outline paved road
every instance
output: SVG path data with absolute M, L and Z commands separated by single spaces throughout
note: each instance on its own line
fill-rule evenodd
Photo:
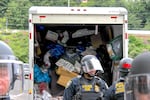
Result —
M 30 83 L 29 84 L 29 80 L 25 79 L 24 90 L 22 91 L 21 87 L 23 86 L 21 84 L 23 83 L 19 80 L 16 80 L 15 82 L 14 89 L 10 91 L 10 94 L 11 100 L 29 100 L 28 95 L 29 95 L 28 92 L 28 88 L 30 87 L 28 87 Z
M 11 100 L 30 100 L 28 92 L 29 85 L 32 84 L 29 82 L 31 81 L 26 79 L 25 82 L 24 87 L 24 91 L 21 91 L 21 89 L 22 85 L 21 87 L 22 82 L 18 80 L 15 81 L 14 89 L 10 91 L 10 96 Z M 62 97 L 53 97 L 55 98 L 51 98 L 50 100 L 62 100 Z M 36 98 L 36 100 L 43 100 L 40 98 Z M 48 100 L 50 99 L 45 99 Z

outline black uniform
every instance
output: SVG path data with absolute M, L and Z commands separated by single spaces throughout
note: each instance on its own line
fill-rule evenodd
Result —
M 104 96 L 104 100 L 124 100 L 124 78 L 120 78 L 119 80 L 112 84 L 109 88 L 105 93 Z
M 85 78 L 80 76 L 80 77 L 73 78 L 70 82 L 70 85 L 69 83 L 68 88 L 67 86 L 64 92 L 63 99 L 64 100 L 102 100 L 103 94 L 107 89 L 108 87 L 105 81 L 101 79 L 98 77 L 94 76 L 93 79 L 89 80 Z

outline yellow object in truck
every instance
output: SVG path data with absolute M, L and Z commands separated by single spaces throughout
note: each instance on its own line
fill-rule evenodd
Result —
M 66 87 L 66 84 L 67 86 L 68 81 L 77 76 L 79 74 L 77 74 L 73 72 L 71 72 L 67 70 L 62 67 L 58 67 L 58 69 L 56 71 L 57 74 L 60 75 L 58 80 L 57 83 L 58 84 L 62 86 Z

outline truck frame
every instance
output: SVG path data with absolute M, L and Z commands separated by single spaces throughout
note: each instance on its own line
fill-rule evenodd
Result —
M 100 37 L 104 39 L 101 40 L 103 44 L 107 44 L 118 37 L 119 36 L 121 36 L 121 41 L 120 41 L 122 46 L 120 47 L 121 49 L 121 57 L 118 59 L 113 60 L 113 62 L 110 67 L 113 75 L 112 81 L 116 81 L 116 77 L 115 74 L 117 74 L 116 68 L 111 68 L 115 66 L 117 66 L 117 62 L 115 61 L 119 61 L 121 58 L 129 56 L 128 55 L 128 36 L 127 32 L 128 28 L 128 13 L 126 9 L 122 7 L 52 7 L 38 6 L 34 6 L 29 9 L 29 61 L 30 73 L 29 78 L 32 82 L 29 87 L 29 100 L 33 99 L 34 95 L 34 91 L 33 93 L 35 83 L 34 82 L 34 64 L 38 61 L 35 61 L 35 55 L 36 57 L 35 50 L 35 41 L 40 33 L 41 37 L 39 40 L 39 45 L 41 41 L 44 41 L 45 37 L 47 31 L 51 29 L 54 32 L 64 31 L 67 30 L 70 34 L 79 29 L 86 28 L 90 30 L 94 30 L 94 34 L 92 35 L 96 35 L 100 34 Z M 69 41 L 74 41 L 72 37 Z M 42 44 L 40 45 L 42 45 L 46 42 L 42 42 Z M 68 43 L 70 46 L 71 44 Z

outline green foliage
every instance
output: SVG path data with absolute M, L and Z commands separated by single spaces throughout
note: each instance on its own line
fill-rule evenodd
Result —
M 0 3 L 0 13 L 1 11 L 0 17 L 3 17 L 8 7 L 8 4 L 9 0 L 1 0 Z
M 120 4 L 123 4 L 119 2 L 121 2 L 122 1 L 114 0 L 88 0 L 88 2 L 86 3 L 82 3 L 82 1 L 80 6 L 84 6 L 85 8 L 85 6 L 90 7 L 111 7 L 119 5 L 120 7 Z
M 32 3 L 32 5 L 37 6 L 69 6 L 67 5 L 74 6 L 79 6 L 80 2 L 80 0 L 30 0 L 28 1 Z
M 150 29 L 150 12 L 149 14 L 150 8 L 150 4 L 149 6 L 150 2 L 150 1 L 147 1 L 146 5 L 145 3 L 145 24 L 144 29 L 148 29 L 146 30 Z
M 6 13 L 5 14 L 6 17 L 8 21 L 8 27 L 12 29 L 27 29 L 28 27 L 28 10 L 31 5 L 31 3 L 26 0 L 18 0 L 20 1 L 16 0 L 11 0 L 8 5 L 9 6 Z
M 5 21 L 6 23 L 6 19 L 3 17 L 4 18 L 0 18 L 0 24 L 1 22 L 0 27 L 1 30 L 6 28 Z
M 11 47 L 14 52 L 15 56 L 17 56 L 19 59 L 20 60 L 24 62 L 28 62 L 28 43 L 29 45 L 28 40 L 28 33 L 26 32 L 20 32 L 16 33 L 7 33 L 7 35 L 3 34 L 0 34 L 1 39 L 0 37 L 0 39 L 6 42 Z
M 147 39 L 147 43 L 144 43 L 144 42 L 141 38 L 133 36 L 129 36 L 129 56 L 133 58 L 138 55 L 138 54 L 143 52 L 146 51 L 150 51 L 150 42 L 148 42 L 149 40 L 148 41 Z
M 125 7 L 127 8 L 128 12 L 128 25 L 129 29 L 142 29 L 143 27 L 143 23 L 145 19 L 145 17 L 143 17 L 143 14 L 145 10 L 144 6 L 145 8 L 145 5 L 141 2 L 135 2 L 129 1 L 131 2 L 125 3 Z
M 138 0 L 133 2 L 133 0 L 129 0 L 128 2 L 125 0 L 87 0 L 87 3 L 83 3 L 82 0 L 1 0 L 0 3 L 0 12 L 1 10 L 0 16 L 5 17 L 6 21 L 8 21 L 8 27 L 12 29 L 28 29 L 28 9 L 32 6 L 66 6 L 70 5 L 72 7 L 77 6 L 77 7 L 81 6 L 88 7 L 125 7 L 128 11 L 128 17 L 129 29 L 150 29 L 150 12 L 149 14 L 150 8 L 150 1 L 146 0 Z

